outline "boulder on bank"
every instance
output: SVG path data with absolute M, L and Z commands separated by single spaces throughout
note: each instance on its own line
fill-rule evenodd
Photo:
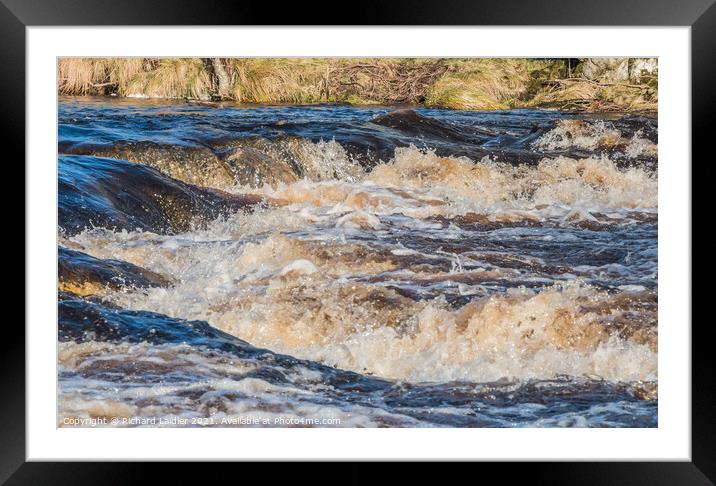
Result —
M 583 61 L 582 66 L 582 76 L 590 80 L 610 83 L 623 82 L 631 82 L 637 84 L 642 83 L 644 75 L 654 75 L 658 69 L 658 60 L 653 58 L 588 58 Z
M 582 66 L 582 76 L 587 79 L 595 81 L 612 82 L 629 81 L 629 60 L 626 58 L 588 58 L 583 61 Z

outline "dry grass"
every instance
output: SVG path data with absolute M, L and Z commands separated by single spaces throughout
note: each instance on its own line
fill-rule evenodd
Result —
M 67 58 L 59 61 L 58 68 L 59 92 L 65 94 L 77 94 L 81 95 L 92 94 L 109 94 L 115 92 L 145 70 L 146 60 L 139 58 Z
M 531 70 L 529 65 L 531 61 L 524 59 L 459 59 L 448 61 L 448 72 L 430 87 L 426 96 L 426 105 L 465 109 L 497 109 L 508 108 L 514 105 L 517 100 L 528 91 Z
M 655 86 L 648 83 L 637 85 L 626 83 L 600 83 L 579 78 L 548 81 L 544 83 L 544 88 L 535 94 L 524 106 L 543 107 L 548 107 L 566 110 L 609 111 L 653 111 L 657 109 L 658 101 L 658 90 Z
M 300 104 L 330 101 L 326 87 L 326 81 L 329 70 L 330 60 L 313 58 L 299 59 L 272 59 L 233 59 L 227 60 L 227 70 L 231 77 L 231 89 L 232 99 L 238 102 L 257 103 L 289 103 Z
M 177 98 L 208 99 L 213 84 L 208 72 L 201 59 L 159 59 L 157 60 L 148 60 L 144 65 L 146 69 L 139 72 L 119 85 L 119 95 L 143 95 L 155 98 Z
M 658 87 L 656 77 L 648 78 L 637 86 L 622 84 L 605 85 L 577 78 L 567 79 L 566 61 L 562 59 L 405 59 L 378 58 L 362 59 L 330 58 L 270 58 L 221 59 L 218 67 L 207 58 L 66 58 L 58 62 L 59 93 L 73 95 L 96 95 L 143 96 L 156 98 L 223 99 L 244 103 L 280 103 L 301 104 L 327 102 L 358 104 L 422 104 L 429 106 L 474 110 L 540 106 L 567 109 L 594 110 L 641 110 L 656 109 Z M 216 74 L 216 69 L 226 72 L 222 84 Z
M 406 103 L 417 104 L 425 101 L 427 91 L 446 73 L 448 66 L 445 60 L 441 59 L 347 59 L 332 63 L 327 79 L 328 89 L 333 98 L 355 104 L 365 104 L 382 103 L 387 104 Z

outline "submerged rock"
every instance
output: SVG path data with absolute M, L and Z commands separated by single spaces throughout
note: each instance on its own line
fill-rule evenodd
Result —
M 378 390 L 392 388 L 393 384 L 387 380 L 378 379 L 277 353 L 257 347 L 215 328 L 204 321 L 177 319 L 159 313 L 121 309 L 110 306 L 103 302 L 95 302 L 61 291 L 58 300 L 58 341 L 63 342 L 72 341 L 76 343 L 99 342 L 122 343 L 143 343 L 166 346 L 171 345 L 190 346 L 199 352 L 226 352 L 238 358 L 248 358 L 262 368 L 256 371 L 263 378 L 274 383 L 283 383 L 287 381 L 286 374 L 299 367 L 318 374 L 321 383 L 331 386 L 336 394 L 342 391 L 356 391 L 369 393 Z
M 229 188 L 235 185 L 234 176 L 227 166 L 215 155 L 213 151 L 204 147 L 196 147 L 184 145 L 168 145 L 151 142 L 118 142 L 111 145 L 96 145 L 82 144 L 65 148 L 66 153 L 81 155 L 90 155 L 124 160 L 145 165 L 154 168 L 171 177 L 197 186 L 219 188 Z
M 187 145 L 168 145 L 149 142 L 128 142 L 122 141 L 109 145 L 97 145 L 85 144 L 60 146 L 60 152 L 75 155 L 89 155 L 124 160 L 154 168 L 171 177 L 196 186 L 226 190 L 240 185 L 258 188 L 265 184 L 274 187 L 281 183 L 292 183 L 301 178 L 317 180 L 355 178 L 363 172 L 363 156 L 358 149 L 356 159 L 337 142 L 319 140 L 314 142 L 306 138 L 291 136 L 282 136 L 274 139 L 251 137 L 210 142 L 206 148 Z
M 282 136 L 271 139 L 262 137 L 252 137 L 221 142 L 214 147 L 232 172 L 237 182 L 257 187 L 263 184 L 274 186 L 278 183 L 290 183 L 303 178 L 315 181 L 336 179 L 341 180 L 355 179 L 364 173 L 365 168 L 364 157 L 348 150 L 342 145 L 334 140 L 327 141 L 322 139 L 314 141 L 306 138 L 293 136 Z
M 401 131 L 405 134 L 416 137 L 431 138 L 464 142 L 474 141 L 474 139 L 453 126 L 435 119 L 420 115 L 415 111 L 411 109 L 401 109 L 377 117 L 371 120 L 372 123 Z
M 106 260 L 99 259 L 82 252 L 58 246 L 58 287 L 61 292 L 70 292 L 82 296 L 98 294 L 107 288 L 115 290 L 126 288 L 162 287 L 171 285 L 172 281 L 168 278 L 125 261 L 112 259 Z
M 171 178 L 154 169 L 138 164 L 113 159 L 85 156 L 65 156 L 58 157 L 58 219 L 60 228 L 70 235 L 95 227 L 130 231 L 139 230 L 165 234 L 171 234 L 190 230 L 220 216 L 241 210 L 249 210 L 254 206 L 265 201 L 260 195 L 233 195 L 219 190 L 196 187 Z
M 393 129 L 400 132 L 402 138 L 393 142 L 393 147 L 407 146 L 416 142 L 424 142 L 440 156 L 467 157 L 475 161 L 479 161 L 487 156 L 503 162 L 516 165 L 521 164 L 535 165 L 540 159 L 540 155 L 526 149 L 528 143 L 533 137 L 524 140 L 520 138 L 474 126 L 452 125 L 430 117 L 424 116 L 410 109 L 401 109 L 373 118 L 371 123 Z
M 297 174 L 288 162 L 284 159 L 273 157 L 253 147 L 248 146 L 232 148 L 225 156 L 224 161 L 231 171 L 235 182 L 243 186 L 248 186 L 258 188 L 265 184 L 274 187 L 281 183 L 291 183 L 298 180 Z
M 658 120 L 656 116 L 649 116 L 634 114 L 627 114 L 619 118 L 613 122 L 616 128 L 619 129 L 624 137 L 633 138 L 636 134 L 640 137 L 648 140 L 653 143 L 658 143 Z

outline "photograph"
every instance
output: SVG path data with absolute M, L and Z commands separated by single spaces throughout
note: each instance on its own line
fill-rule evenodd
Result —
M 658 347 L 658 118 L 659 58 L 611 57 L 536 58 L 530 57 L 57 57 L 57 229 L 57 428 L 212 427 L 305 428 L 659 428 Z

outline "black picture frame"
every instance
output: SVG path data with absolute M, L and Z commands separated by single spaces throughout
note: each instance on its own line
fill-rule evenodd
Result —
M 150 2 L 135 0 L 0 0 L 0 66 L 4 67 L 0 91 L 0 108 L 7 167 L 11 163 L 19 172 L 25 152 L 25 98 L 26 26 L 145 25 L 341 25 L 348 19 L 354 25 L 518 25 L 691 26 L 692 84 L 692 149 L 693 159 L 706 156 L 708 130 L 716 108 L 716 0 L 546 0 L 538 2 L 527 0 L 493 0 L 468 2 L 464 0 L 425 0 L 418 4 L 407 0 L 388 2 L 369 0 L 356 5 L 350 15 L 340 15 L 336 0 L 281 5 L 270 2 L 224 2 L 217 0 L 158 0 Z M 716 452 L 714 380 L 710 349 L 712 341 L 707 338 L 710 320 L 706 319 L 692 326 L 692 462 L 600 463 L 536 463 L 516 465 L 484 464 L 475 467 L 493 469 L 500 474 L 524 474 L 524 480 L 540 484 L 712 484 L 716 477 Z M 138 464 L 100 463 L 26 463 L 25 458 L 25 333 L 15 319 L 5 319 L 0 392 L 0 484 L 124 484 L 146 477 Z M 341 477 L 352 482 L 364 482 L 373 480 L 362 465 L 354 464 L 342 468 Z M 168 475 L 182 475 L 191 466 L 174 464 Z M 296 473 L 294 467 L 284 469 L 288 476 Z M 403 472 L 401 476 L 404 483 L 411 474 Z M 281 470 L 272 467 L 272 478 Z M 420 468 L 412 469 L 413 473 L 421 474 Z

